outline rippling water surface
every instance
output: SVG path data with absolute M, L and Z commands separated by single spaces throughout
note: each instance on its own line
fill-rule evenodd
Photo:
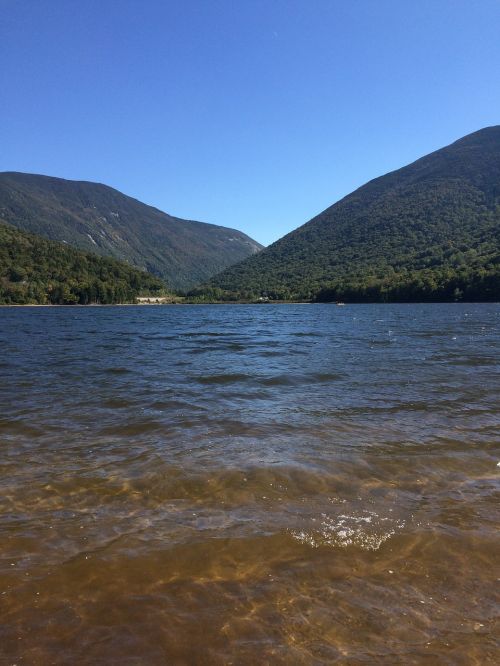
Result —
M 55 308 L 0 308 L 0 664 L 25 664 L 500 664 L 498 641 L 499 542 L 497 537 L 499 486 L 499 305 L 330 305 Z

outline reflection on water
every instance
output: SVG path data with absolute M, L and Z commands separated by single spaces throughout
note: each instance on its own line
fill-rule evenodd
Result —
M 222 306 L 0 309 L 0 447 L 0 664 L 498 664 L 498 559 L 499 423 L 498 305 Z

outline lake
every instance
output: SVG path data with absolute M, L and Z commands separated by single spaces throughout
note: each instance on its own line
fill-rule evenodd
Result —
M 430 304 L 426 305 L 305 305 L 0 308 L 0 664 L 9 664 L 367 664 L 499 664 L 498 636 L 499 468 L 500 308 L 497 304 Z

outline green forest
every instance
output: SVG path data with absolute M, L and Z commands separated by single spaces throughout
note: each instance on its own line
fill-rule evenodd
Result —
M 500 300 L 500 127 L 492 127 L 475 133 L 408 166 L 371 181 L 321 213 L 310 221 L 262 251 L 217 275 L 201 288 L 191 291 L 190 297 L 200 300 L 252 300 L 263 298 L 274 300 L 424 301 L 431 300 Z
M 331 234 L 326 227 L 316 227 L 316 242 L 301 243 L 294 238 L 277 243 L 266 256 L 265 252 L 226 271 L 204 287 L 191 291 L 190 296 L 199 300 L 255 300 L 263 297 L 272 300 L 347 300 L 354 302 L 479 300 L 500 300 L 500 206 L 493 210 L 482 209 L 479 215 L 474 206 L 463 204 L 460 209 L 436 197 L 428 223 L 425 217 L 426 208 L 411 213 L 411 221 L 403 228 L 394 224 L 390 211 L 378 210 L 376 215 L 372 212 L 371 229 L 348 226 L 337 232 L 335 242 L 331 243 Z M 441 209 L 443 213 L 442 222 L 435 221 Z
M 160 279 L 147 273 L 131 267 L 123 262 L 76 250 L 58 242 L 50 241 L 14 228 L 9 225 L 0 223 L 0 304 L 100 304 L 133 303 L 138 295 L 159 295 L 165 293 L 166 287 Z
M 266 251 L 222 273 L 205 286 L 191 291 L 190 296 L 199 300 L 255 300 L 263 297 L 272 300 L 346 300 L 353 302 L 480 300 L 498 300 L 500 296 L 500 206 L 491 211 L 471 204 L 462 192 L 460 208 L 452 204 L 445 195 L 436 196 L 432 207 L 406 212 L 410 221 L 404 227 L 395 224 L 390 210 L 372 210 L 370 221 L 372 228 L 347 226 L 342 231 L 338 228 L 334 244 L 327 226 L 315 227 L 316 242 L 303 242 L 292 237 L 279 242 Z M 434 212 L 426 218 L 426 210 Z M 400 206 L 398 214 L 404 215 Z

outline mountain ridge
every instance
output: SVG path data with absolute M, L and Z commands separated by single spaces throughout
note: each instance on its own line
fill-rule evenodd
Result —
M 172 216 L 104 184 L 87 181 L 77 181 L 51 176 L 18 172 L 0 172 L 0 219 L 25 231 L 74 246 L 78 249 L 116 258 L 161 277 L 173 288 L 185 288 L 208 278 L 224 268 L 261 249 L 261 245 L 242 232 L 232 228 Z
M 347 295 L 359 300 L 394 298 L 393 288 L 422 279 L 428 283 L 428 290 L 433 291 L 432 278 L 451 281 L 450 270 L 464 277 L 465 267 L 495 272 L 498 266 L 500 226 L 500 126 L 491 126 L 470 134 L 403 167 L 371 180 L 344 197 L 255 256 L 246 259 L 211 279 L 198 293 L 203 296 L 226 299 L 239 298 L 313 299 L 329 288 L 333 297 Z M 400 288 L 397 298 L 405 298 Z

